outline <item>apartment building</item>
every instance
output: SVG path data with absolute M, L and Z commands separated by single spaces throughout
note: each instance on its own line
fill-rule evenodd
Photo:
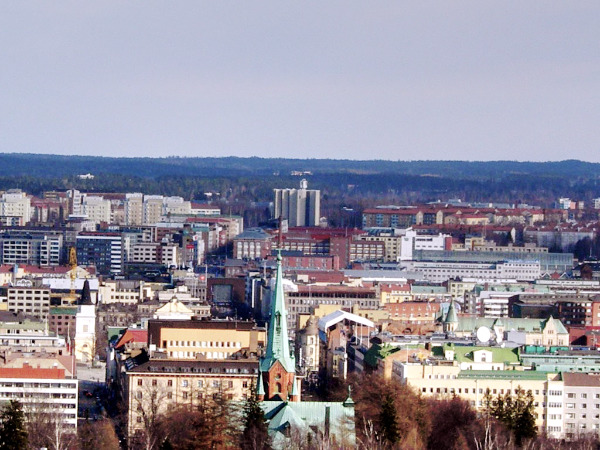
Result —
M 65 369 L 59 368 L 44 368 L 34 367 L 25 362 L 21 367 L 0 367 L 0 400 L 4 401 L 15 400 L 21 402 L 26 410 L 42 413 L 52 412 L 58 419 L 58 425 L 74 432 L 77 428 L 78 382 L 76 378 L 67 375 Z
M 6 291 L 7 293 L 7 309 L 12 312 L 19 313 L 42 320 L 46 320 L 49 312 L 51 291 L 48 287 L 43 287 L 38 288 L 34 287 L 9 286 Z
M 0 216 L 6 225 L 11 225 L 24 226 L 30 222 L 32 216 L 31 199 L 27 194 L 19 189 L 10 189 L 2 194 L 0 198 Z M 12 218 L 15 220 L 5 220 Z
M 146 426 L 143 417 L 154 404 L 159 414 L 179 405 L 202 405 L 206 399 L 221 397 L 234 401 L 243 401 L 250 393 L 251 386 L 257 381 L 259 365 L 258 357 L 244 359 L 211 361 L 191 360 L 165 360 L 161 359 L 151 360 L 125 372 L 124 397 L 128 403 L 128 434 L 131 444 L 141 435 Z
M 559 437 L 562 432 L 562 422 L 558 417 L 562 410 L 562 401 L 563 383 L 559 375 L 544 372 L 507 370 L 463 370 L 451 361 L 444 361 L 436 363 L 424 364 L 417 362 L 394 361 L 392 371 L 392 377 L 410 386 L 422 395 L 428 397 L 449 398 L 457 396 L 469 402 L 474 409 L 481 410 L 484 406 L 484 399 L 488 390 L 493 397 L 506 394 L 516 394 L 518 390 L 531 391 L 534 399 L 534 410 L 537 415 L 536 424 L 541 431 L 546 431 L 551 437 Z
M 98 273 L 106 275 L 123 273 L 124 267 L 124 246 L 123 237 L 120 233 L 104 232 L 85 232 L 78 235 L 76 239 L 77 259 L 78 263 L 82 266 L 95 266 Z
M 562 376 L 564 384 L 564 411 L 563 409 L 564 436 L 568 439 L 577 437 L 583 434 L 592 433 L 597 436 L 600 431 L 600 375 L 597 373 L 570 373 L 564 372 Z
M 39 228 L 29 227 L 27 228 L 12 228 L 4 229 L 0 235 L 0 255 L 2 264 L 28 264 L 42 266 L 58 265 L 62 262 L 64 241 L 64 236 L 63 232 L 44 228 Z

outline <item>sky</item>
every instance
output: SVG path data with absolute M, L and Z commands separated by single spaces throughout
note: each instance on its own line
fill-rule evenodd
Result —
M 600 163 L 600 2 L 595 1 L 360 1 L 150 1 L 31 1 L 0 2 L 0 152 L 125 156 L 218 156 L 408 160 L 520 160 L 537 161 L 575 159 Z

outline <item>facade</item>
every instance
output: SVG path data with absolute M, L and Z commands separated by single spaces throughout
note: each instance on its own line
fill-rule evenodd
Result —
M 122 235 L 119 233 L 88 233 L 79 233 L 76 240 L 77 258 L 78 263 L 83 266 L 87 266 L 91 265 L 95 266 L 98 273 L 103 274 L 119 274 L 123 272 L 124 268 L 124 244 Z
M 290 227 L 318 226 L 320 219 L 320 190 L 307 190 L 308 183 L 303 179 L 300 183 L 300 189 L 274 189 L 274 218 L 282 217 L 283 219 L 287 220 Z
M 156 408 L 157 413 L 161 414 L 178 405 L 203 405 L 205 399 L 223 395 L 227 400 L 240 401 L 245 399 L 257 377 L 258 361 L 255 357 L 245 359 L 213 361 L 156 359 L 144 363 L 126 372 L 125 389 L 124 395 L 128 403 L 128 433 L 130 440 L 135 441 L 136 437 L 145 430 L 144 414 L 150 414 L 150 408 Z
M 564 385 L 563 414 L 562 424 L 565 438 L 569 439 L 578 437 L 583 434 L 592 433 L 597 436 L 600 431 L 600 377 L 597 372 L 593 374 L 581 373 L 562 373 Z
M 50 307 L 50 299 L 51 289 L 44 287 L 40 288 L 11 286 L 7 288 L 7 310 L 18 313 L 37 318 L 41 320 L 46 320 Z
M 297 291 L 287 292 L 288 327 L 292 330 L 295 329 L 299 314 L 309 314 L 320 305 L 335 305 L 337 309 L 350 309 L 354 307 L 359 307 L 362 309 L 379 309 L 380 300 L 375 288 L 361 287 L 338 285 L 327 286 L 309 285 L 298 285 Z
M 67 376 L 64 369 L 58 368 L 43 368 L 33 367 L 24 362 L 21 368 L 12 368 L 0 367 L 0 397 L 1 401 L 17 400 L 23 404 L 25 410 L 42 413 L 52 412 L 57 418 L 57 425 L 75 433 L 77 427 L 78 387 L 78 381 L 75 377 Z
M 124 203 L 125 223 L 127 225 L 131 225 L 138 226 L 143 224 L 144 215 L 143 198 L 143 193 L 127 193 Z
M 10 189 L 2 194 L 0 201 L 0 216 L 5 225 L 11 225 L 24 226 L 30 221 L 32 216 L 31 199 L 27 195 L 19 189 Z
M 465 277 L 474 278 L 480 280 L 508 280 L 533 281 L 541 276 L 540 266 L 539 263 L 512 262 L 494 263 L 435 262 L 416 261 L 406 261 L 404 264 L 407 270 L 413 271 L 422 272 L 425 279 L 431 282 L 440 283 L 446 282 L 452 278 L 461 278 Z
M 265 330 L 256 326 L 253 322 L 243 321 L 217 320 L 148 320 L 148 341 L 151 352 L 164 353 L 167 357 L 182 360 L 209 360 L 214 361 L 228 359 L 234 357 L 259 353 L 265 347 L 266 337 Z
M 82 208 L 82 214 L 86 215 L 88 220 L 97 224 L 103 223 L 108 224 L 112 223 L 111 218 L 111 201 L 99 196 L 87 196 L 83 199 Z
M 20 229 L 17 228 L 13 229 L 5 229 L 0 235 L 0 254 L 2 264 L 28 264 L 42 266 L 58 265 L 62 262 L 64 239 L 63 233 L 54 231 L 50 229 L 32 229 L 34 228 Z

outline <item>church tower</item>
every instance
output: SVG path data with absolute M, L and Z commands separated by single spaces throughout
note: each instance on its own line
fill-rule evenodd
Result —
M 277 268 L 275 284 L 271 302 L 271 313 L 269 321 L 267 349 L 265 355 L 260 362 L 257 392 L 260 401 L 265 400 L 300 401 L 300 390 L 297 384 L 300 380 L 295 378 L 295 358 L 291 353 L 287 325 L 287 316 L 284 293 L 281 260 L 282 260 L 280 252 L 277 257 Z
M 91 299 L 90 287 L 88 280 L 85 280 L 82 291 L 81 297 L 77 305 L 75 343 L 75 356 L 78 362 L 92 363 L 96 351 L 95 347 L 96 341 L 96 308 Z

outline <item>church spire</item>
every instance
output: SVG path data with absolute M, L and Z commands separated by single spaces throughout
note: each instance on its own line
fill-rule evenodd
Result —
M 291 355 L 290 350 L 287 322 L 287 312 L 285 306 L 285 302 L 281 261 L 283 260 L 279 251 L 277 257 L 277 268 L 275 284 L 271 304 L 271 316 L 269 322 L 267 347 L 265 356 L 261 361 L 261 371 L 266 372 L 278 361 L 288 373 L 295 373 L 295 358 Z

